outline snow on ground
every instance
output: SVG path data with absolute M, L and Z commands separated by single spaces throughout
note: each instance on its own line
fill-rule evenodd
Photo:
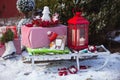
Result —
M 59 76 L 58 73 L 58 68 L 62 68 L 65 67 L 67 68 L 71 66 L 71 65 L 75 65 L 76 67 L 76 62 L 74 61 L 68 61 L 70 60 L 62 61 L 57 61 L 46 63 L 40 63 L 34 66 L 34 67 L 29 63 L 23 63 L 22 60 L 21 56 L 19 56 L 16 58 L 5 60 L 0 60 L 0 80 L 120 80 L 120 53 L 113 53 L 115 54 L 110 54 L 109 59 L 109 61 L 107 65 L 102 69 L 98 71 L 93 70 L 92 68 L 94 68 L 101 66 L 103 61 L 105 60 L 105 56 L 98 56 L 97 59 L 95 59 L 81 60 L 80 63 L 82 65 L 88 65 L 93 67 L 87 71 L 78 71 L 77 74 L 69 74 L 65 76 Z M 25 53 L 24 51 L 23 55 Z
M 116 37 L 113 39 L 113 40 L 120 43 L 120 35 Z

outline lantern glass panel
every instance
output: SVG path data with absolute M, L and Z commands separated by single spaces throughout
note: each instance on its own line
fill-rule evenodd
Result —
M 75 33 L 76 35 L 76 31 L 73 27 L 71 31 L 72 33 L 72 45 L 75 46 L 76 44 L 76 40 L 75 37 L 76 39 Z
M 75 34 L 74 25 L 73 24 L 69 24 L 68 32 L 69 38 L 68 36 L 69 44 L 75 45 Z
M 79 44 L 80 46 L 85 45 L 85 29 L 83 28 L 80 29 L 80 33 Z
M 81 46 L 85 45 L 85 25 L 84 24 L 80 24 L 78 25 L 77 26 L 77 46 Z

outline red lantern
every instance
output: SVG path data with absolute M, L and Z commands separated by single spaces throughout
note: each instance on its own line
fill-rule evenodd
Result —
M 84 49 L 88 47 L 88 31 L 89 21 L 85 19 L 85 18 L 81 16 L 81 12 L 76 12 L 76 15 L 72 18 L 68 20 L 68 42 L 67 40 L 68 44 L 68 47 L 74 49 L 75 50 L 79 50 Z

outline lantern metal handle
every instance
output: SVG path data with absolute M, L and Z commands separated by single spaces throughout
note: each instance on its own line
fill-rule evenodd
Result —
M 75 16 L 76 12 L 81 12 L 80 8 L 76 7 L 72 9 L 72 12 Z

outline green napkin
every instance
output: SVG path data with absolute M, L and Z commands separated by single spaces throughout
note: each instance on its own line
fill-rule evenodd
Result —
M 56 49 L 52 50 L 54 49 L 44 48 L 38 48 L 34 49 L 30 48 L 27 48 L 28 53 L 31 55 L 37 55 L 50 54 L 68 54 L 70 51 L 67 47 L 63 50 L 54 50 Z

